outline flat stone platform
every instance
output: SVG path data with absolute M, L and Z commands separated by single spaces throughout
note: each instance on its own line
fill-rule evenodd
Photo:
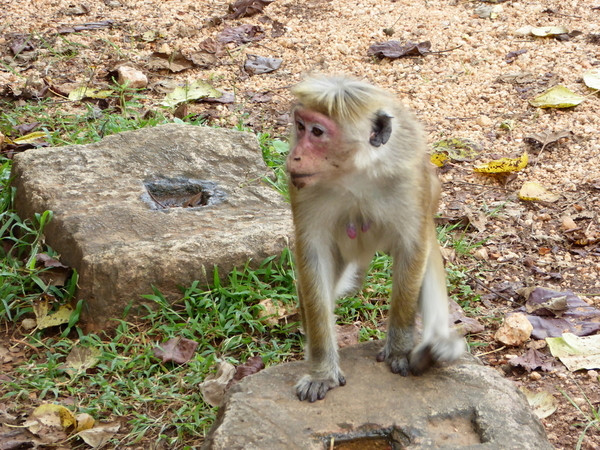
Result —
M 263 162 L 261 150 L 254 134 L 186 125 L 171 124 L 111 135 L 98 143 L 32 150 L 14 156 L 13 171 L 17 212 L 23 217 L 33 218 L 35 213 L 52 210 L 55 217 L 44 231 L 46 242 L 61 255 L 61 261 L 77 270 L 80 276 L 77 297 L 85 300 L 83 319 L 88 331 L 107 327 L 111 318 L 120 318 L 129 302 L 133 301 L 132 313 L 147 311 L 136 307 L 144 301 L 139 295 L 152 294 L 152 284 L 171 301 L 182 296 L 179 286 L 187 287 L 196 279 L 205 284 L 213 281 L 213 266 L 218 266 L 220 275 L 225 275 L 235 266 L 242 266 L 250 260 L 257 264 L 291 244 L 292 226 L 289 205 L 262 179 L 272 173 Z
M 386 364 L 376 362 L 375 358 L 384 341 L 372 341 L 341 349 L 341 366 L 348 384 L 329 391 L 324 400 L 311 403 L 298 401 L 293 386 L 308 367 L 305 361 L 277 365 L 245 378 L 226 393 L 224 405 L 219 409 L 217 419 L 202 448 L 208 450 L 329 450 L 333 439 L 334 448 L 370 450 L 387 448 L 396 450 L 453 449 L 484 450 L 549 450 L 553 448 L 547 440 L 543 427 L 531 410 L 523 394 L 510 382 L 468 354 L 452 366 L 432 370 L 419 377 L 401 377 L 391 372 Z

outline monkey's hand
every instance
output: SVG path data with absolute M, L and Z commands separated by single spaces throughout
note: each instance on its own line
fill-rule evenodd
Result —
M 409 367 L 408 353 L 404 352 L 391 351 L 386 344 L 383 349 L 377 356 L 377 361 L 381 362 L 385 361 L 389 366 L 392 373 L 396 373 L 402 376 L 408 376 L 410 372 Z
M 343 386 L 347 383 L 343 375 L 339 369 L 335 375 L 328 377 L 323 377 L 307 374 L 300 379 L 296 385 L 296 393 L 300 401 L 308 400 L 309 402 L 313 402 L 317 400 L 322 400 L 325 396 L 328 390 L 332 389 L 338 386 Z

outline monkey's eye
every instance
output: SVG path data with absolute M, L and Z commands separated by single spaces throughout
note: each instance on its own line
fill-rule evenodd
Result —
M 300 131 L 304 131 L 305 129 L 305 127 L 303 123 L 299 121 L 297 121 L 297 129 Z
M 324 132 L 321 128 L 317 127 L 313 127 L 312 129 L 312 133 L 313 135 L 318 137 L 322 136 Z

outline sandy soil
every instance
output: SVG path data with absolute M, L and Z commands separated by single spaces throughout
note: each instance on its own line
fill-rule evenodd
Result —
M 0 83 L 5 93 L 20 92 L 27 76 L 67 90 L 74 82 L 98 87 L 109 86 L 109 75 L 119 60 L 133 62 L 151 80 L 144 106 L 155 109 L 169 84 L 206 80 L 219 89 L 236 95 L 231 104 L 192 103 L 186 113 L 204 116 L 212 123 L 230 128 L 242 118 L 247 127 L 282 137 L 286 132 L 291 99 L 287 89 L 308 72 L 347 73 L 371 81 L 397 95 L 425 123 L 430 143 L 450 138 L 468 138 L 480 146 L 480 154 L 468 161 L 452 160 L 440 173 L 444 188 L 440 214 L 450 220 L 468 216 L 473 226 L 467 237 L 475 242 L 485 239 L 485 252 L 477 253 L 478 259 L 456 257 L 459 264 L 471 266 L 482 276 L 471 287 L 485 299 L 477 313 L 487 330 L 476 338 L 483 360 L 530 390 L 552 392 L 560 403 L 558 410 L 544 421 L 551 442 L 559 449 L 574 449 L 584 419 L 557 389 L 561 388 L 586 410 L 586 397 L 599 409 L 600 390 L 597 371 L 570 373 L 562 366 L 552 372 L 526 372 L 506 366 L 509 358 L 524 354 L 526 347 L 499 350 L 492 336 L 504 314 L 523 300 L 515 293 L 519 288 L 540 286 L 560 291 L 570 289 L 592 306 L 600 307 L 600 97 L 582 83 L 583 73 L 600 65 L 600 0 L 509 1 L 499 4 L 496 19 L 479 17 L 476 8 L 497 6 L 492 3 L 444 0 L 276 0 L 265 7 L 263 13 L 239 19 L 220 19 L 228 13 L 227 2 L 212 0 L 109 0 L 86 3 L 87 10 L 64 0 L 3 1 L 1 6 L 0 53 L 12 71 L 0 66 Z M 369 45 L 390 40 L 421 42 L 430 40 L 433 53 L 422 56 L 380 60 L 368 55 Z M 578 107 L 565 109 L 542 109 L 531 106 L 529 100 L 558 83 L 587 98 Z M 473 173 L 473 165 L 504 156 L 518 156 L 529 151 L 529 167 L 515 175 L 495 177 Z M 218 53 L 203 53 L 224 29 L 245 24 L 256 25 L 265 38 L 241 45 L 227 44 Z M 209 62 L 176 73 L 149 67 L 150 54 L 179 51 L 185 56 Z M 536 181 L 560 197 L 556 202 L 522 202 L 516 195 L 526 181 Z M 248 54 L 283 59 L 280 69 L 270 73 L 252 76 L 243 69 Z M 565 26 L 571 34 L 555 38 L 515 34 L 526 26 Z M 559 142 L 541 150 L 527 143 L 527 136 L 568 131 Z M 10 46 L 30 35 L 35 49 L 14 60 Z M 68 34 L 68 26 L 112 20 L 110 27 Z M 583 444 L 584 449 L 600 449 L 600 435 L 591 429 Z M 577 229 L 569 228 L 565 216 L 574 219 Z M 512 58 L 506 56 L 521 49 L 526 51 Z M 79 105 L 64 105 L 78 112 Z

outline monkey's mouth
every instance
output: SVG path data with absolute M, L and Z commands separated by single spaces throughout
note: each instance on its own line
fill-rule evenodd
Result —
M 295 187 L 299 189 L 306 186 L 307 182 L 309 178 L 315 175 L 314 173 L 295 173 L 290 172 L 290 178 L 292 183 Z

